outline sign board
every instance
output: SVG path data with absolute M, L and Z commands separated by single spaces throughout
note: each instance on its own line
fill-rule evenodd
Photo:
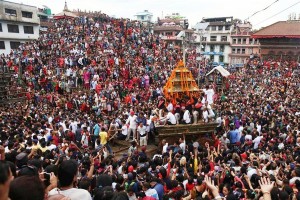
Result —
M 223 52 L 203 52 L 203 55 L 223 55 Z

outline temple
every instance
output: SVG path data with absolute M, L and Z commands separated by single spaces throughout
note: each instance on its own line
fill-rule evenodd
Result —
M 171 100 L 171 101 L 175 102 L 177 98 L 181 98 L 184 96 L 192 97 L 193 96 L 198 96 L 200 91 L 198 86 L 192 75 L 192 74 L 184 65 L 182 61 L 181 60 L 173 70 L 166 84 L 163 89 L 164 94 L 166 98 Z
M 54 19 L 68 19 L 77 17 L 77 15 L 72 12 L 68 9 L 67 1 L 65 1 L 65 3 L 64 7 L 63 12 L 57 13 L 59 14 L 54 15 Z
M 261 56 L 264 60 L 269 58 L 278 59 L 282 60 L 283 59 L 287 60 L 292 59 L 299 61 L 299 57 L 300 51 L 299 52 L 300 34 L 300 20 L 290 20 L 286 21 L 280 21 L 261 29 L 252 35 L 252 38 L 259 39 L 260 43 L 260 52 Z

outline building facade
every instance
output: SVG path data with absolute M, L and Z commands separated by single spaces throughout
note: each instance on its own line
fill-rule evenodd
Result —
M 230 39 L 230 35 L 233 28 L 233 17 L 220 17 L 218 18 L 203 18 L 201 22 L 204 23 L 209 23 L 202 37 L 202 46 L 204 46 L 204 51 L 201 53 L 211 62 L 215 64 L 213 65 L 220 65 L 229 64 L 229 55 L 231 52 Z
M 300 51 L 300 20 L 289 20 L 287 21 L 281 21 L 277 22 L 258 31 L 252 35 L 252 39 L 259 39 L 260 43 L 260 54 L 263 60 L 266 60 L 270 58 L 275 59 L 290 59 L 299 61 Z
M 193 36 L 194 30 L 190 29 L 185 29 L 188 28 L 188 21 L 189 20 L 185 19 L 165 18 L 163 19 L 158 19 L 158 20 L 153 29 L 154 33 L 160 35 L 161 39 L 163 39 L 168 47 L 172 47 L 179 48 L 182 46 L 183 39 L 184 37 L 186 41 L 190 41 L 194 39 Z M 177 37 L 179 33 L 184 30 L 185 32 L 185 36 L 183 37 Z
M 231 33 L 231 52 L 229 55 L 229 64 L 235 66 L 244 66 L 244 65 L 250 57 L 252 55 L 259 55 L 259 40 L 254 38 L 251 38 L 252 33 L 253 34 L 252 30 L 252 26 L 249 22 L 247 23 L 236 23 L 235 27 Z
M 27 41 L 32 40 L 38 39 L 39 35 L 39 26 L 40 22 L 39 18 L 37 14 L 37 8 L 32 6 L 4 1 L 0 1 L 0 53 L 7 54 L 11 52 L 11 49 L 17 49 L 21 43 L 23 43 Z
M 144 12 L 140 12 L 135 15 L 136 19 L 137 20 L 141 22 L 146 23 L 152 22 L 153 16 L 153 14 L 147 10 L 142 11 Z

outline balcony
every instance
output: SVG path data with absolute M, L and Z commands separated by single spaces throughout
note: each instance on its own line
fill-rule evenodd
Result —
M 228 41 L 210 41 L 206 42 L 202 42 L 208 44 L 213 44 L 226 45 L 230 45 L 230 42 Z

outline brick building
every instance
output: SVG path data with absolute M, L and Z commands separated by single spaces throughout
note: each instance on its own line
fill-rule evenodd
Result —
M 281 21 L 277 22 L 258 31 L 252 35 L 252 38 L 259 39 L 260 45 L 260 54 L 263 59 L 266 59 L 272 57 L 276 59 L 280 58 L 285 59 L 299 59 L 300 51 L 300 20 L 290 20 L 288 21 Z

